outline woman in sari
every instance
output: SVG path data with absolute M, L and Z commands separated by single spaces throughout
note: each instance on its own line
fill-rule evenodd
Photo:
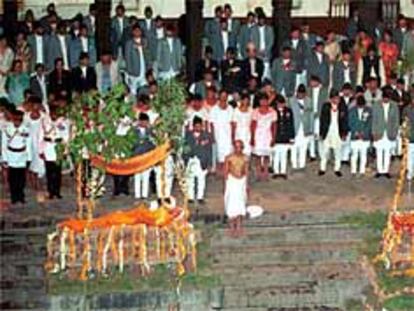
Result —
M 20 106 L 24 101 L 24 91 L 30 87 L 30 78 L 28 73 L 24 72 L 22 62 L 21 60 L 14 60 L 13 62 L 11 71 L 7 78 L 6 86 L 9 100 L 17 106 Z
M 385 30 L 383 36 L 382 40 L 378 46 L 379 53 L 382 58 L 384 66 L 386 78 L 386 82 L 389 83 L 392 72 L 395 71 L 399 55 L 399 52 L 397 44 L 393 42 L 392 34 L 390 30 Z

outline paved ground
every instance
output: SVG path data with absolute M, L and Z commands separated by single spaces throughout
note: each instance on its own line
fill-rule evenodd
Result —
M 344 176 L 340 178 L 336 177 L 331 171 L 321 178 L 317 174 L 318 165 L 312 162 L 304 172 L 295 172 L 289 175 L 289 180 L 271 180 L 267 182 L 252 182 L 249 203 L 262 206 L 267 212 L 274 213 L 289 211 L 307 210 L 308 211 L 348 209 L 367 211 L 377 209 L 385 209 L 390 206 L 395 188 L 398 165 L 395 160 L 392 171 L 394 178 L 390 179 L 374 179 L 372 170 L 366 177 L 354 178 L 350 176 L 348 165 L 343 168 Z M 64 200 L 45 201 L 45 193 L 27 190 L 28 206 L 24 208 L 18 208 L 10 207 L 8 203 L 8 196 L 2 184 L 1 198 L 2 214 L 14 213 L 21 214 L 42 212 L 56 214 L 60 217 L 69 216 L 74 210 L 74 179 L 66 175 L 64 182 L 63 192 Z M 200 207 L 200 212 L 208 214 L 223 214 L 223 181 L 215 176 L 209 176 L 207 184 L 207 204 Z M 108 177 L 106 185 L 108 190 L 99 203 L 98 213 L 120 208 L 126 208 L 136 203 L 133 197 L 122 197 L 114 199 L 111 196 L 112 179 Z M 413 200 L 410 189 L 407 183 L 401 206 L 412 206 Z

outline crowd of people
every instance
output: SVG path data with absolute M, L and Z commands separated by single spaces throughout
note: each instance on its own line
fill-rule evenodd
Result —
M 319 176 L 326 174 L 329 160 L 333 160 L 333 170 L 336 176 L 342 177 L 342 163 L 349 162 L 352 176 L 364 176 L 368 165 L 375 167 L 377 178 L 390 178 L 390 162 L 402 154 L 402 122 L 407 119 L 409 125 L 409 151 L 408 180 L 414 177 L 414 92 L 413 75 L 414 49 L 414 25 L 410 28 L 405 17 L 400 15 L 391 29 L 384 29 L 380 23 L 374 27 L 365 28 L 356 10 L 342 35 L 329 30 L 324 34 L 314 34 L 307 23 L 292 27 L 288 39 L 280 46 L 275 47 L 273 29 L 261 7 L 249 13 L 243 23 L 232 16 L 232 6 L 227 5 L 215 7 L 215 17 L 205 21 L 202 59 L 197 63 L 195 81 L 188 81 L 187 119 L 184 138 L 188 147 L 184 157 L 187 167 L 189 199 L 203 204 L 208 173 L 224 176 L 227 181 L 225 200 L 228 214 L 234 218 L 244 214 L 245 199 L 237 189 L 247 189 L 248 162 L 254 163 L 252 176 L 257 180 L 266 181 L 269 177 L 287 179 L 288 175 L 305 169 L 310 161 L 319 161 Z M 47 6 L 47 15 L 38 19 L 28 10 L 13 42 L 8 42 L 4 36 L 0 36 L 0 104 L 1 158 L 3 182 L 7 182 L 12 203 L 23 203 L 26 174 L 31 185 L 37 189 L 45 175 L 50 199 L 61 198 L 62 164 L 57 158 L 56 146 L 71 139 L 71 121 L 61 112 L 70 104 L 73 95 L 94 90 L 104 93 L 119 83 L 124 83 L 135 102 L 136 119 L 136 135 L 135 154 L 142 154 L 154 148 L 151 129 L 160 117 L 150 104 L 157 95 L 159 81 L 182 77 L 185 70 L 185 47 L 177 35 L 177 28 L 171 23 L 165 23 L 161 16 L 153 17 L 153 9 L 146 6 L 143 19 L 126 15 L 122 3 L 116 7 L 116 15 L 112 18 L 110 33 L 111 50 L 103 51 L 98 60 L 95 41 L 96 8 L 92 3 L 86 16 L 78 15 L 72 20 L 61 19 L 53 3 Z M 151 171 L 156 172 L 155 184 L 160 184 L 158 167 L 134 176 L 134 194 L 137 199 L 149 198 Z M 114 176 L 113 195 L 129 194 L 129 176 Z M 174 182 L 173 170 L 174 160 L 171 156 L 167 161 L 166 196 L 170 195 Z M 158 186 L 157 195 L 162 196 Z M 126 131 L 120 128 L 119 135 Z

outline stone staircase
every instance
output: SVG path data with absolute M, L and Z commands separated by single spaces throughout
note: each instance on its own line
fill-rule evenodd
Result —
M 220 215 L 212 214 L 208 215 L 201 213 L 198 220 L 207 219 L 211 222 L 220 223 L 211 240 L 210 256 L 213 262 L 213 270 L 221 277 L 224 293 L 221 305 L 216 302 L 214 308 L 208 305 L 212 294 L 208 292 L 189 291 L 183 294 L 183 303 L 181 311 L 209 311 L 213 310 L 236 311 L 346 311 L 345 304 L 348 299 L 358 299 L 367 283 L 358 261 L 358 248 L 366 233 L 360 229 L 350 227 L 341 223 L 340 219 L 349 212 L 344 209 L 332 211 L 317 211 L 313 210 L 286 211 L 264 215 L 256 220 L 248 220 L 245 224 L 245 236 L 239 239 L 230 238 L 221 222 Z M 0 282 L 0 310 L 43 310 L 58 311 L 62 310 L 149 311 L 166 311 L 169 299 L 168 294 L 160 293 L 149 298 L 148 293 L 116 293 L 109 295 L 89 297 L 48 297 L 43 265 L 46 252 L 46 234 L 51 231 L 58 218 L 66 217 L 63 213 L 59 215 L 49 209 L 28 210 L 24 217 L 16 213 L 11 217 L 2 217 L 0 224 L 1 275 Z
M 345 307 L 347 300 L 360 298 L 367 283 L 358 261 L 358 246 L 362 241 L 365 231 L 344 225 L 338 222 L 345 212 L 303 212 L 291 213 L 287 212 L 280 215 L 266 214 L 259 219 L 247 221 L 244 238 L 234 239 L 227 236 L 223 229 L 219 229 L 212 241 L 211 255 L 214 262 L 214 269 L 221 277 L 224 289 L 223 311 L 319 311 L 326 310 L 347 311 Z

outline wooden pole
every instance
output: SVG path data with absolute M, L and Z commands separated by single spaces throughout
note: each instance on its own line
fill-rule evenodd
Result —
M 274 42 L 273 51 L 273 56 L 278 56 L 283 43 L 288 39 L 291 26 L 291 19 L 292 0 L 272 0 L 273 12 L 273 22 L 275 38 Z
M 98 57 L 106 51 L 110 51 L 111 46 L 110 45 L 110 34 L 111 14 L 112 0 L 95 0 L 96 10 L 97 8 L 96 27 L 96 35 L 95 33 L 97 49 Z
M 185 37 L 187 69 L 187 76 L 189 83 L 194 82 L 195 78 L 195 71 L 197 62 L 200 60 L 202 47 L 203 25 L 202 11 L 203 9 L 203 0 L 186 0 L 185 4 L 186 6 L 185 29 Z
M 3 17 L 4 33 L 7 38 L 9 44 L 13 44 L 15 36 L 17 32 L 18 27 L 18 5 L 17 0 L 3 0 Z

